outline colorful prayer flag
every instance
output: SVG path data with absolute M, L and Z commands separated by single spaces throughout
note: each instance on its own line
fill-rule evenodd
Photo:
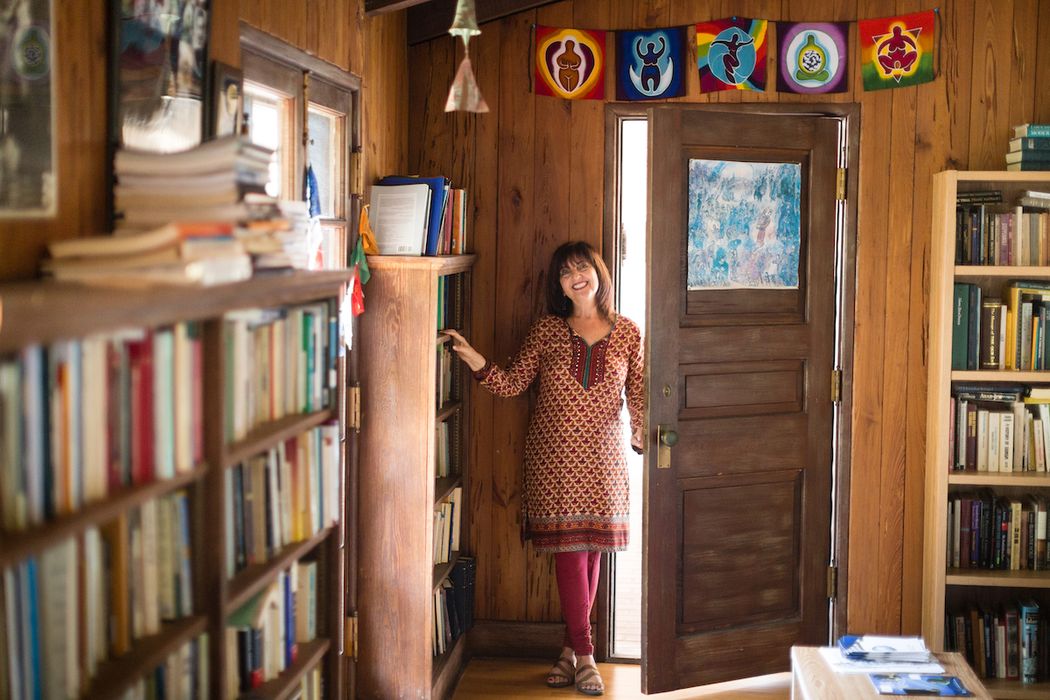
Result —
M 537 26 L 535 52 L 535 94 L 556 96 L 568 99 L 604 99 L 605 31 Z
M 617 88 L 617 99 L 630 101 L 677 97 L 685 94 L 686 46 L 687 39 L 685 26 L 671 28 L 616 32 Z
M 861 71 L 865 90 L 875 90 L 915 85 L 931 81 L 934 77 L 935 10 L 929 10 L 900 16 L 862 20 L 858 22 L 861 63 Z
M 767 20 L 734 17 L 696 24 L 697 61 L 700 77 L 701 93 L 708 93 L 723 90 L 765 91 L 766 79 L 766 42 Z
M 779 91 L 804 94 L 815 94 L 845 92 L 847 88 L 848 62 L 848 23 L 805 23 L 777 22 L 777 45 L 779 49 L 779 62 L 777 72 L 777 87 Z

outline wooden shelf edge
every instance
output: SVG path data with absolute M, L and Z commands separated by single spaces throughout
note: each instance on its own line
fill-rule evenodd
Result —
M 395 256 L 373 255 L 367 256 L 367 262 L 370 269 L 379 270 L 398 268 L 405 269 L 419 269 L 444 275 L 457 273 L 469 270 L 475 262 L 476 255 L 472 253 L 458 255 L 426 256 Z
M 1033 588 L 1050 589 L 1050 571 L 1014 571 L 949 569 L 945 576 L 945 585 L 1008 588 Z
M 433 659 L 432 670 L 432 697 L 446 697 L 447 693 L 454 685 L 464 666 L 464 657 L 466 653 L 466 643 L 467 633 L 462 633 L 445 652 Z
M 319 638 L 299 646 L 297 660 L 291 667 L 287 668 L 276 678 L 240 696 L 245 699 L 284 700 L 292 695 L 296 685 L 304 675 L 314 668 L 331 646 L 330 639 Z
M 1050 472 L 991 472 L 960 471 L 948 473 L 948 483 L 952 485 L 1017 486 L 1028 487 L 1041 486 L 1050 487 Z
M 954 269 L 955 278 L 988 277 L 1020 278 L 1039 279 L 1050 278 L 1050 267 L 1039 266 L 965 265 L 956 265 Z
M 459 400 L 451 400 L 437 411 L 435 418 L 435 425 L 442 422 L 462 408 L 463 402 Z
M 460 556 L 460 551 L 454 551 L 451 554 L 448 562 L 435 565 L 433 572 L 433 580 L 432 592 L 438 588 L 443 580 L 449 575 Z
M 196 636 L 206 631 L 208 620 L 206 616 L 195 616 L 164 624 L 161 631 L 157 634 L 133 641 L 133 650 L 128 653 L 109 660 L 101 665 L 83 697 L 88 698 L 104 698 L 119 697 L 132 684 L 163 663 L 167 656 Z
M 1027 371 L 1023 370 L 1002 370 L 968 371 L 953 370 L 950 377 L 951 381 L 985 381 L 1019 383 L 1038 382 L 1050 382 L 1050 370 Z
M 29 530 L 18 532 L 5 532 L 0 540 L 0 568 L 5 568 L 43 550 L 65 538 L 80 532 L 86 527 L 109 521 L 123 513 L 150 500 L 192 484 L 207 473 L 208 466 L 203 464 L 189 472 L 167 479 L 121 489 L 104 500 L 88 505 L 76 512 L 42 524 Z
M 223 608 L 223 616 L 227 617 L 238 609 L 272 580 L 278 572 L 289 567 L 293 562 L 304 556 L 326 539 L 335 529 L 330 525 L 311 538 L 285 547 L 271 559 L 264 563 L 252 565 L 238 572 L 228 582 L 228 596 Z
M 31 343 L 47 344 L 59 340 L 130 327 L 151 328 L 179 322 L 214 318 L 234 309 L 295 304 L 338 295 L 341 286 L 352 278 L 353 270 L 301 272 L 277 275 L 260 275 L 248 280 L 204 288 L 175 285 L 150 286 L 139 293 L 129 294 L 126 288 L 96 286 L 50 281 L 14 282 L 0 285 L 0 295 L 4 300 L 4 316 L 0 334 L 0 353 L 14 352 Z M 56 309 L 77 309 L 76 313 L 55 313 Z
M 435 506 L 452 493 L 453 489 L 462 484 L 462 476 L 457 474 L 435 479 L 434 500 Z
M 1050 696 L 1050 682 L 1043 682 L 1028 684 L 1023 684 L 1018 681 L 1010 681 L 998 679 L 980 679 L 993 698 L 1000 699 L 1027 700 L 1044 699 Z
M 224 451 L 222 462 L 224 468 L 229 468 L 286 440 L 300 434 L 337 417 L 334 409 L 329 408 L 309 413 L 290 416 L 263 424 L 250 431 L 247 437 L 226 447 Z

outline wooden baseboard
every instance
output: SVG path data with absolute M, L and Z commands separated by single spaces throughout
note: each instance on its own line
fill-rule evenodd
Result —
M 555 657 L 561 652 L 564 636 L 564 623 L 502 621 L 498 620 L 477 620 L 469 633 L 470 651 L 472 656 L 517 657 L 540 658 Z

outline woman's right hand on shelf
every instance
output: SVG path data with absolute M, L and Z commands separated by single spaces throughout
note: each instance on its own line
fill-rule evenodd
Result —
M 465 338 L 455 330 L 449 329 L 444 329 L 443 332 L 449 335 L 453 339 L 453 344 L 452 348 L 464 362 L 468 365 L 471 370 L 476 372 L 484 367 L 486 363 L 485 358 L 473 348 Z

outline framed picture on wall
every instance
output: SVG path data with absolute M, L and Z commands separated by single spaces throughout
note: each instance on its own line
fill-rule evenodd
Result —
M 52 41 L 52 13 L 51 0 L 1 0 L 0 5 L 0 83 L 0 218 L 29 218 L 54 216 L 56 209 L 56 160 L 54 135 L 55 105 L 55 88 L 53 76 L 54 48 Z
M 209 104 L 208 136 L 212 138 L 226 136 L 240 133 L 243 119 L 244 104 L 243 95 L 243 75 L 240 70 L 221 62 L 213 61 Z
M 210 21 L 210 0 L 110 0 L 113 29 L 111 92 L 112 140 L 114 145 L 154 152 L 176 152 L 196 146 L 202 141 L 204 130 L 204 109 L 207 79 L 207 45 Z

